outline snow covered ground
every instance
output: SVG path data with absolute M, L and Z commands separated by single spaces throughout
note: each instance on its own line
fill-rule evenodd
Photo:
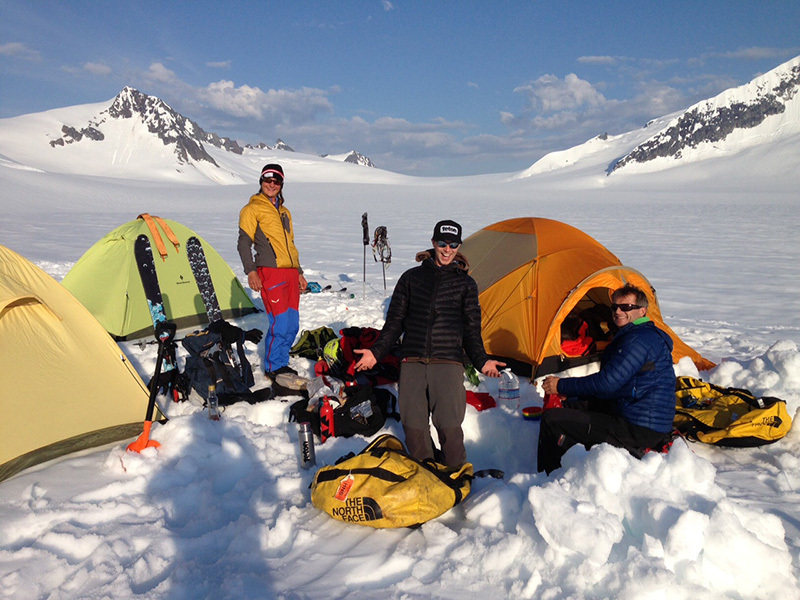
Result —
M 800 597 L 800 439 L 797 428 L 777 444 L 756 449 L 720 449 L 678 441 L 668 455 L 649 455 L 641 462 L 611 447 L 570 450 L 561 469 L 548 476 L 535 473 L 538 424 L 522 420 L 517 405 L 503 405 L 480 413 L 468 406 L 465 429 L 468 456 L 477 468 L 502 468 L 505 480 L 476 480 L 472 494 L 458 507 L 417 529 L 376 530 L 338 523 L 311 506 L 308 486 L 314 473 L 298 469 L 296 425 L 287 423 L 289 402 L 270 401 L 256 406 L 229 406 L 219 422 L 210 422 L 197 403 L 170 404 L 170 421 L 152 430 L 162 447 L 134 455 L 122 443 L 74 455 L 26 471 L 0 484 L 0 598 L 439 598 L 792 599 Z M 308 279 L 348 288 L 348 294 L 308 294 L 301 299 L 301 327 L 381 326 L 393 285 L 420 249 L 427 248 L 434 222 L 445 217 L 460 221 L 467 235 L 490 223 L 522 215 L 561 219 L 589 233 L 654 283 L 666 321 L 687 342 L 720 366 L 700 375 L 708 381 L 786 399 L 791 416 L 800 409 L 800 245 L 797 238 L 800 179 L 795 142 L 643 175 L 606 175 L 599 166 L 620 155 L 618 147 L 572 150 L 559 157 L 570 167 L 526 173 L 441 179 L 416 179 L 290 153 L 253 153 L 236 167 L 244 180 L 256 180 L 259 165 L 278 159 L 287 172 L 286 197 L 298 231 L 297 242 Z M 12 158 L 0 156 L 0 240 L 60 280 L 84 252 L 109 230 L 146 212 L 177 220 L 206 238 L 245 280 L 235 249 L 238 211 L 257 185 L 199 185 L 80 175 L 79 168 L 58 174 Z M 362 282 L 361 214 L 368 211 L 370 228 L 385 224 L 394 255 L 384 291 L 381 267 L 367 254 L 367 283 Z M 366 445 L 366 438 L 334 439 L 316 447 L 319 466 Z M 153 348 L 122 345 L 145 380 L 154 367 Z M 522 406 L 540 403 L 540 389 L 523 381 Z M 259 314 L 240 321 L 244 329 L 263 325 Z M 300 372 L 311 373 L 312 362 L 301 359 L 292 363 Z M 496 395 L 498 382 L 487 379 L 480 388 Z M 260 367 L 260 348 L 249 348 L 251 363 Z M 401 428 L 391 420 L 384 430 L 402 437 Z M 682 362 L 680 374 L 698 374 Z

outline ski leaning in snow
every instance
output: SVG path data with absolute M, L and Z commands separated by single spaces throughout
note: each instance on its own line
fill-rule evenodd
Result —
M 210 323 L 224 320 L 219 304 L 202 245 L 197 237 L 193 236 L 186 241 L 186 251 L 190 266 L 193 274 Z M 237 356 L 229 344 L 222 343 L 223 349 L 231 364 L 237 371 L 241 372 L 241 367 Z
M 170 381 L 165 392 L 172 395 L 174 400 L 178 402 L 178 391 L 175 385 L 175 379 L 177 374 L 174 339 L 170 331 L 174 332 L 174 327 L 170 328 L 166 315 L 152 252 L 151 244 L 147 235 L 142 234 L 137 237 L 134 247 L 134 253 L 150 314 L 153 322 L 155 335 L 160 344 L 165 346 L 162 363 L 159 374 L 174 372 L 170 374 Z
M 210 323 L 223 319 L 222 313 L 219 304 L 204 252 L 201 243 L 197 237 L 191 236 L 186 243 L 186 250 L 188 259 Z

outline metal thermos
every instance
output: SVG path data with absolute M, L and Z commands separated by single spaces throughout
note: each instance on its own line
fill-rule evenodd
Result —
M 304 470 L 316 465 L 315 451 L 313 434 L 310 423 L 304 422 L 299 424 L 299 431 L 300 461 L 300 465 Z

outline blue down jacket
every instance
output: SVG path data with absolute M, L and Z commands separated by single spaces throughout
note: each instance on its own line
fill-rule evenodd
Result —
M 612 403 L 613 412 L 631 423 L 660 432 L 672 432 L 675 409 L 675 377 L 671 355 L 673 344 L 671 338 L 648 320 L 641 323 L 631 323 L 621 329 L 603 353 L 600 372 L 588 376 L 575 378 L 564 378 L 558 381 L 558 393 L 567 396 L 590 396 L 609 399 Z

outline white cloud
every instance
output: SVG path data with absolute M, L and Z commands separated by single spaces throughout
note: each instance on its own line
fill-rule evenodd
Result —
M 198 94 L 213 107 L 225 113 L 238 117 L 252 117 L 263 120 L 264 111 L 263 107 L 264 93 L 258 88 L 245 85 L 236 88 L 232 81 L 223 80 L 208 85 L 204 90 L 198 90 Z
M 165 83 L 172 83 L 176 81 L 177 77 L 175 72 L 169 69 L 159 62 L 156 62 L 151 64 L 146 74 L 146 78 L 153 81 Z
M 332 105 L 323 90 L 311 88 L 304 88 L 297 90 L 272 90 L 264 91 L 257 87 L 243 85 L 236 87 L 233 81 L 222 80 L 210 84 L 205 88 L 196 90 L 197 100 L 208 104 L 215 109 L 232 116 L 242 118 L 254 118 L 261 121 L 267 118 L 286 124 L 299 124 L 314 120 L 318 114 L 332 112 Z
M 749 48 L 742 48 L 735 51 L 721 53 L 716 56 L 729 59 L 759 60 L 781 58 L 794 53 L 794 50 L 790 50 L 778 48 L 762 47 L 751 47 Z
M 266 122 L 272 132 L 279 128 L 296 128 L 308 123 L 314 123 L 320 115 L 333 112 L 333 106 L 328 97 L 339 92 L 338 85 L 325 90 L 305 87 L 300 89 L 263 90 L 258 87 L 245 84 L 238 85 L 233 81 L 225 79 L 210 83 L 204 87 L 194 86 L 180 79 L 175 73 L 161 62 L 153 62 L 146 71 L 138 73 L 133 83 L 147 93 L 157 95 L 165 99 L 171 98 L 176 107 L 198 122 L 205 123 L 205 127 L 224 125 L 227 129 L 234 128 L 253 133 L 253 122 Z
M 610 56 L 582 56 L 577 59 L 577 61 L 582 64 L 595 64 L 612 65 L 616 65 L 618 61 L 617 58 Z
M 563 80 L 553 75 L 545 75 L 530 83 L 519 87 L 513 91 L 527 95 L 530 106 L 530 110 L 534 112 L 555 112 L 563 110 L 578 108 L 582 106 L 598 106 L 604 104 L 606 100 L 603 95 L 594 88 L 590 82 L 580 79 L 577 75 L 570 73 Z
M 230 69 L 232 65 L 231 59 L 226 61 L 218 61 L 206 62 L 206 66 L 210 68 L 226 69 Z
M 31 61 L 41 61 L 41 56 L 39 52 L 30 48 L 24 44 L 16 42 L 8 42 L 10 43 L 0 44 L 0 55 Z
M 110 75 L 112 71 L 111 67 L 103 63 L 89 62 L 83 63 L 83 69 L 95 75 L 105 76 Z
M 390 11 L 394 9 L 393 3 L 388 0 L 382 0 L 382 5 L 385 11 Z

